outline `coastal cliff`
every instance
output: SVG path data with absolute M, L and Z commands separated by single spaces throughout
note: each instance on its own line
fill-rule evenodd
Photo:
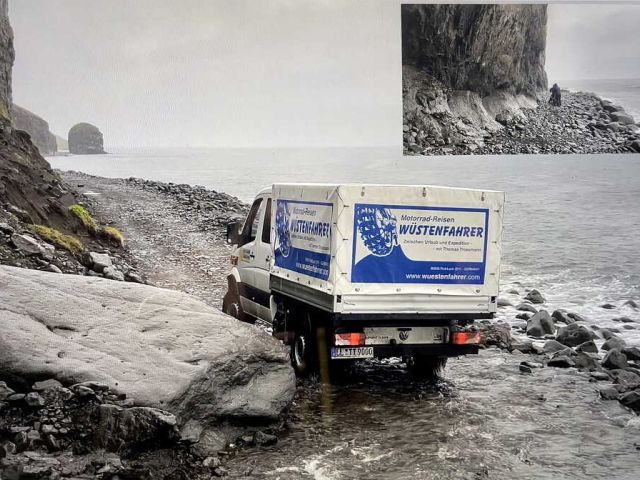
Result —
M 546 37 L 546 5 L 402 5 L 403 98 L 403 132 L 405 153 L 445 153 L 458 153 L 455 148 L 471 153 L 484 146 L 487 139 L 507 125 L 525 117 L 524 111 L 537 107 L 537 96 L 548 86 L 544 68 Z
M 402 5 L 402 23 L 403 65 L 413 66 L 440 81 L 445 86 L 454 90 L 468 90 L 486 96 L 498 92 L 522 93 L 535 97 L 540 90 L 546 90 L 547 80 L 544 67 L 545 59 L 547 11 L 545 5 Z
M 26 131 L 30 136 L 32 141 L 39 150 L 42 155 L 50 155 L 57 152 L 57 146 L 56 137 L 50 132 L 48 123 L 42 118 L 26 109 L 14 104 L 12 108 L 12 116 L 15 127 L 20 130 Z
M 8 0 L 0 0 L 0 122 L 8 120 L 10 116 L 12 102 L 11 81 L 12 68 L 14 60 L 13 32 L 8 17 Z

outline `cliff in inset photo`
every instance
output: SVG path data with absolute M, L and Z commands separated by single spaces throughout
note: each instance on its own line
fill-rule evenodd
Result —
M 16 128 L 27 132 L 30 136 L 32 141 L 39 150 L 42 155 L 50 155 L 57 152 L 57 144 L 55 136 L 50 132 L 48 122 L 26 109 L 14 104 L 12 111 L 13 121 Z
M 441 81 L 445 86 L 457 90 L 469 90 L 484 96 L 500 91 L 526 94 L 534 96 L 541 90 L 546 90 L 547 84 L 545 69 L 546 26 L 547 18 L 546 5 L 402 5 L 402 19 L 403 65 L 411 65 Z
M 477 5 L 432 4 L 428 5 L 402 5 L 403 117 L 403 153 L 413 155 L 535 153 L 616 153 L 640 150 L 637 124 L 621 123 L 612 116 L 600 99 L 593 94 L 562 92 L 562 105 L 550 106 L 545 61 L 547 26 L 547 5 Z

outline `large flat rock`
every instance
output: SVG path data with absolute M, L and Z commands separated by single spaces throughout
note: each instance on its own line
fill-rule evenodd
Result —
M 100 278 L 55 274 L 0 265 L 0 375 L 17 376 L 31 381 L 43 378 L 55 378 L 65 384 L 92 380 L 105 383 L 114 391 L 124 393 L 138 405 L 154 407 L 174 413 L 181 424 L 213 425 L 228 421 L 244 423 L 275 419 L 294 397 L 295 381 L 286 350 L 273 338 L 256 328 L 240 322 L 183 293 L 137 284 L 110 281 Z

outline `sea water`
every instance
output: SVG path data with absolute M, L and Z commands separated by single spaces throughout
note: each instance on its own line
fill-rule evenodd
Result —
M 636 122 L 640 122 L 640 79 L 608 79 L 606 80 L 574 80 L 560 81 L 558 85 L 571 91 L 577 91 L 594 92 L 602 98 L 610 100 L 624 107 L 627 112 L 634 117 Z
M 169 182 L 203 185 L 214 190 L 224 191 L 249 203 L 260 188 L 276 182 L 350 182 L 440 185 L 504 191 L 507 195 L 503 241 L 502 290 L 536 288 L 542 291 L 552 307 L 563 308 L 580 313 L 601 326 L 621 328 L 614 318 L 626 315 L 640 323 L 640 312 L 627 307 L 605 310 L 599 306 L 609 302 L 618 306 L 630 298 L 640 303 L 640 155 L 545 155 L 430 157 L 403 157 L 400 148 L 342 148 L 338 149 L 188 149 L 115 150 L 111 155 L 55 157 L 49 159 L 54 167 L 64 170 L 77 170 L 105 177 L 139 177 Z M 624 336 L 633 343 L 640 343 L 640 330 L 624 330 Z M 503 294 L 515 303 L 519 298 Z M 510 320 L 514 312 L 508 312 L 505 319 Z

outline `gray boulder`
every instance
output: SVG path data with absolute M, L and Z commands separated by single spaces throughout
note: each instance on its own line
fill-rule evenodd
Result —
M 539 291 L 535 289 L 531 289 L 525 297 L 525 300 L 528 300 L 535 304 L 543 304 L 545 301 L 545 299 Z
M 577 368 L 584 370 L 589 371 L 595 371 L 600 369 L 600 364 L 599 364 L 597 355 L 583 352 L 579 352 L 572 358 Z
M 611 112 L 610 115 L 611 120 L 620 124 L 627 125 L 634 124 L 635 120 L 629 115 L 626 112 L 622 111 L 619 111 L 615 112 Z
M 113 265 L 110 256 L 107 254 L 92 252 L 87 253 L 87 262 L 88 266 L 98 273 L 102 273 L 104 269 Z
M 589 340 L 577 346 L 576 349 L 577 352 L 594 353 L 598 353 L 598 349 L 597 346 L 593 340 Z
M 554 334 L 556 328 L 551 317 L 547 311 L 542 310 L 527 321 L 527 335 L 538 337 L 542 337 L 548 334 Z
M 606 340 L 602 346 L 602 350 L 608 351 L 613 349 L 622 350 L 626 346 L 626 342 L 622 339 L 616 336 L 612 336 Z
M 567 324 L 575 323 L 575 320 L 569 316 L 567 312 L 563 310 L 555 310 L 552 315 L 552 317 L 555 321 L 560 322 Z
M 558 351 L 564 350 L 568 347 L 554 340 L 549 340 L 544 344 L 543 351 L 543 352 L 548 353 L 554 353 Z
M 626 347 L 622 349 L 622 354 L 623 352 L 626 356 L 628 360 L 639 361 L 640 359 L 640 349 L 636 347 Z
M 530 312 L 534 314 L 538 313 L 538 310 L 531 304 L 526 302 L 522 302 L 515 307 L 517 311 L 526 311 Z
M 611 349 L 605 356 L 602 361 L 602 367 L 609 369 L 623 369 L 627 367 L 627 357 L 617 349 Z
M 240 322 L 183 293 L 132 283 L 118 282 L 92 277 L 65 275 L 63 280 L 56 274 L 0 265 L 0 371 L 30 381 L 46 378 L 54 378 L 66 385 L 85 381 L 99 381 L 117 393 L 125 394 L 135 405 L 161 409 L 175 415 L 179 428 L 189 423 L 198 427 L 200 436 L 214 435 L 231 440 L 234 434 L 219 431 L 218 425 L 228 421 L 238 425 L 275 420 L 292 399 L 295 391 L 295 379 L 286 349 L 274 338 L 254 327 Z
M 558 332 L 556 339 L 558 342 L 571 347 L 575 347 L 592 339 L 590 331 L 583 326 L 574 323 L 561 328 Z
M 11 242 L 16 249 L 26 256 L 42 256 L 44 253 L 44 249 L 38 241 L 29 235 L 14 234 L 11 238 Z
M 619 394 L 618 390 L 614 387 L 604 387 L 599 390 L 600 397 L 604 400 L 613 400 L 617 399 Z
M 640 390 L 636 390 L 623 394 L 619 399 L 621 403 L 625 406 L 637 411 L 640 410 Z
M 550 367 L 562 368 L 566 368 L 575 367 L 575 362 L 568 356 L 564 355 L 560 355 L 560 356 L 550 359 L 547 365 Z
M 12 395 L 15 394 L 15 391 L 8 387 L 5 382 L 1 381 L 0 382 L 0 401 L 2 401 L 6 399 Z
M 580 315 L 576 313 L 572 312 L 568 312 L 567 315 L 571 318 L 577 322 L 586 322 L 586 319 Z

